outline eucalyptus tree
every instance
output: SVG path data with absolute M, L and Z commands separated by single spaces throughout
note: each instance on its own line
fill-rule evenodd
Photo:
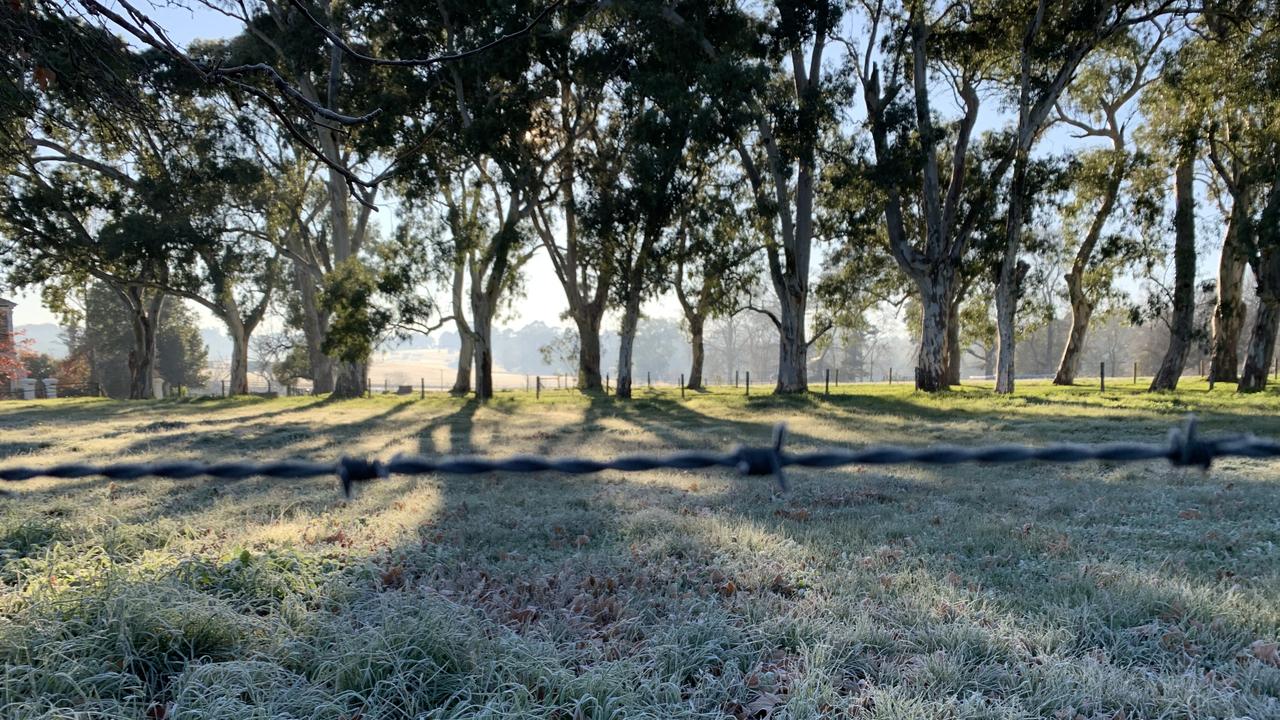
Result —
M 233 342 L 230 392 L 247 393 L 249 338 L 264 317 L 278 278 L 278 265 L 263 238 L 280 229 L 273 182 L 269 183 L 249 148 L 244 134 L 256 132 L 252 123 L 228 122 L 226 108 L 199 94 L 200 88 L 183 68 L 172 68 L 163 56 L 149 52 L 137 59 L 144 65 L 134 71 L 135 77 L 148 76 L 147 92 L 133 98 L 146 114 L 119 113 L 104 119 L 92 103 L 65 104 L 73 97 L 59 92 L 42 108 L 43 121 L 29 124 L 22 141 L 32 151 L 25 164 L 31 171 L 17 173 L 30 185 L 44 183 L 48 194 L 71 192 L 56 176 L 43 174 L 42 169 L 74 166 L 85 172 L 77 178 L 93 188 L 115 183 L 131 194 L 101 201 L 76 217 L 84 235 L 128 210 L 128 203 L 144 204 L 168 217 L 165 222 L 182 226 L 168 242 L 158 238 L 165 256 L 154 258 L 155 268 L 133 282 L 150 286 L 141 294 L 152 296 L 145 304 L 134 298 L 125 301 L 143 316 L 142 305 L 159 307 L 163 295 L 181 296 L 201 304 L 223 321 Z M 44 263 L 50 262 L 49 248 L 28 246 L 27 254 L 45 253 Z M 83 271 L 74 268 L 62 278 L 72 279 Z M 120 277 L 107 284 L 117 288 Z M 43 281 L 58 282 L 56 274 Z M 154 326 L 153 319 L 138 322 Z M 62 132 L 45 131 L 58 126 Z
M 717 72 L 707 72 L 703 58 L 689 55 L 683 38 L 673 35 L 665 16 L 666 6 L 646 0 L 621 4 L 619 40 L 626 60 L 616 78 L 608 84 L 602 135 L 611 139 L 605 147 L 616 158 L 617 174 L 593 176 L 587 215 L 589 229 L 607 251 L 603 261 L 611 266 L 612 290 L 621 312 L 616 392 L 619 397 L 631 397 L 634 342 L 643 301 L 670 286 L 682 206 L 706 171 L 707 156 L 718 152 L 730 133 L 718 96 L 721 89 Z
M 101 108 L 55 86 L 30 106 L 31 111 L 4 142 L 4 154 L 10 166 L 6 182 L 9 195 L 2 212 L 10 279 L 14 284 L 83 283 L 91 278 L 101 281 L 115 293 L 130 313 L 136 345 L 131 356 L 131 397 L 151 397 L 158 326 L 166 299 L 186 284 L 177 271 L 201 252 L 220 245 L 222 212 L 229 196 L 261 181 L 260 171 L 235 153 L 227 124 L 211 109 L 173 85 L 172 70 L 161 55 L 133 54 L 122 68 L 140 79 L 138 92 L 129 100 L 139 113 L 102 115 Z
M 533 254 L 525 224 L 529 206 L 524 196 L 525 186 L 517 183 L 505 192 L 500 180 L 495 179 L 488 163 L 481 159 L 475 166 L 442 183 L 439 194 L 443 205 L 451 243 L 441 257 L 449 257 L 452 317 L 462 341 L 453 393 L 467 393 L 473 363 L 476 396 L 483 400 L 493 396 L 492 368 L 493 364 L 492 324 L 501 306 L 510 299 L 520 280 L 520 270 Z
M 367 0 L 360 5 L 360 29 L 382 52 L 407 57 L 458 55 L 457 59 L 430 69 L 396 73 L 392 99 L 381 102 L 396 109 L 389 120 L 372 124 L 385 127 L 388 147 L 412 149 L 399 151 L 399 186 L 410 199 L 437 201 L 443 208 L 444 222 L 452 241 L 444 248 L 452 271 L 453 319 L 463 340 L 456 391 L 462 390 L 468 358 L 474 364 L 477 398 L 492 398 L 492 326 L 497 312 L 519 282 L 521 268 L 532 255 L 533 240 L 529 220 L 539 179 L 548 171 L 548 162 L 533 139 L 538 108 L 552 87 L 539 63 L 545 34 L 536 32 L 529 42 L 500 44 L 470 57 L 461 51 L 526 23 L 546 6 L 540 1 L 488 4 L 457 0 L 416 4 Z M 420 132 L 425 124 L 430 127 L 429 137 Z
M 1066 226 L 1076 231 L 1072 237 L 1075 249 L 1065 280 L 1072 321 L 1053 382 L 1059 385 L 1072 385 L 1078 373 L 1089 324 L 1098 303 L 1111 292 L 1114 273 L 1141 254 L 1143 247 L 1125 233 L 1106 232 L 1114 214 L 1123 208 L 1122 187 L 1145 161 L 1144 154 L 1134 152 L 1129 135 L 1130 125 L 1136 118 L 1136 106 L 1144 89 L 1156 79 L 1161 69 L 1160 52 L 1170 33 L 1169 26 L 1153 24 L 1145 33 L 1138 29 L 1116 37 L 1088 60 L 1057 106 L 1055 121 L 1073 129 L 1077 138 L 1099 139 L 1107 144 L 1076 155 L 1073 171 L 1074 200 L 1067 209 Z
M 608 97 L 607 86 L 623 58 L 614 18 L 621 10 L 610 7 L 577 7 L 572 4 L 550 18 L 537 49 L 541 83 L 548 85 L 541 101 L 534 105 L 534 129 L 529 135 L 531 151 L 548 160 L 543 172 L 530 181 L 531 223 L 566 297 L 568 319 L 572 319 L 578 335 L 578 389 L 594 393 L 603 389 L 600 338 L 603 318 L 610 299 L 613 264 L 607 261 L 611 251 L 601 243 L 603 236 L 587 232 L 584 214 L 587 193 L 597 178 L 610 178 L 620 173 L 622 157 L 610 148 L 612 139 L 602 134 L 601 127 Z
M 1274 353 L 1280 310 L 1280 198 L 1280 133 L 1275 121 L 1280 105 L 1280 24 L 1277 3 L 1264 1 L 1240 4 L 1221 16 L 1210 14 L 1204 20 L 1202 30 L 1185 48 L 1185 73 L 1181 85 L 1184 112 L 1203 114 L 1206 155 L 1230 205 L 1217 285 L 1217 303 L 1213 318 L 1210 381 L 1236 381 L 1241 392 L 1254 392 L 1265 388 Z M 1237 349 L 1246 318 L 1242 282 L 1245 265 L 1251 268 L 1256 282 L 1257 308 L 1247 344 L 1243 367 L 1237 377 Z
M 691 390 L 703 390 L 706 359 L 705 336 L 707 322 L 740 312 L 744 298 L 759 279 L 761 272 L 757 260 L 763 247 L 760 239 L 743 216 L 740 199 L 731 184 L 731 178 L 715 173 L 715 166 L 710 166 L 708 174 L 698 179 L 679 209 L 675 231 L 672 288 L 681 308 L 691 347 L 691 363 L 685 386 Z
M 915 377 L 916 389 L 931 392 L 946 389 L 953 379 L 949 368 L 955 355 L 947 343 L 959 336 L 953 328 L 958 316 L 962 268 L 974 234 L 994 195 L 994 188 L 1011 162 L 1006 154 L 984 182 L 968 192 L 975 158 L 971 155 L 982 96 L 980 91 L 994 61 L 989 55 L 989 40 L 998 25 L 996 19 L 955 3 L 940 13 L 926 3 L 908 3 L 903 7 L 882 2 L 863 2 L 867 32 L 851 65 L 861 87 L 873 152 L 870 174 L 880 192 L 889 252 L 904 275 L 915 285 L 921 302 L 921 330 Z M 935 99 L 930 81 L 934 75 L 943 78 L 958 99 L 957 115 L 948 128 L 941 125 L 933 107 Z
M 1182 13 L 1189 10 L 1174 0 L 1109 0 L 1105 2 L 1074 4 L 1051 3 L 1047 0 L 1028 0 L 1017 4 L 1000 3 L 997 7 L 1011 27 L 1007 37 L 1019 39 L 1001 54 L 1008 59 L 1002 65 L 1007 92 L 1017 112 L 1009 154 L 1011 164 L 1004 250 L 996 292 L 998 336 L 1000 346 L 997 356 L 997 393 L 1011 393 L 1014 389 L 1015 316 L 1020 293 L 1019 260 L 1029 208 L 1034 201 L 1028 173 L 1032 151 L 1057 104 L 1081 66 L 1096 49 L 1130 29 L 1170 13 Z
M 845 17 L 846 3 L 841 0 L 776 0 L 761 7 L 743 2 L 676 3 L 662 11 L 680 37 L 703 55 L 710 72 L 721 78 L 728 122 L 739 128 L 731 143 L 754 196 L 755 212 L 761 217 L 768 274 L 778 302 L 778 312 L 770 317 L 779 332 L 778 371 L 775 393 L 807 392 L 808 317 L 818 189 L 827 142 L 838 129 L 841 108 L 848 104 L 849 86 L 828 67 L 840 46 L 835 40 Z
M 1169 324 L 1170 336 L 1167 348 L 1150 386 L 1151 391 L 1176 389 L 1192 345 L 1195 313 L 1196 233 L 1195 165 L 1198 158 L 1199 138 L 1194 130 L 1185 133 L 1178 140 L 1174 156 L 1174 209 L 1173 226 L 1175 235 L 1173 253 L 1175 278 L 1172 293 L 1172 308 Z
M 1277 335 L 1280 331 L 1280 128 L 1275 123 L 1280 114 L 1280 12 L 1280 5 L 1274 2 L 1259 2 L 1238 31 L 1241 36 L 1238 67 L 1254 68 L 1252 72 L 1233 75 L 1234 83 L 1228 84 L 1233 102 L 1238 105 L 1251 104 L 1253 108 L 1252 119 L 1241 131 L 1242 136 L 1230 149 L 1242 155 L 1251 155 L 1253 160 L 1248 166 L 1249 182 L 1258 184 L 1261 205 L 1253 232 L 1245 235 L 1251 242 L 1246 243 L 1248 261 L 1254 272 L 1257 284 L 1258 305 L 1238 388 L 1242 392 L 1256 392 L 1265 388 L 1269 371 L 1276 353 Z M 1258 123 L 1259 118 L 1271 120 L 1265 124 Z M 1225 163 L 1218 160 L 1215 165 L 1221 169 Z
M 1025 264 L 1019 257 L 1029 207 L 1028 180 L 1032 148 L 1080 64 L 1101 42 L 1172 7 L 1172 2 L 1109 2 L 1084 4 L 1052 4 L 1042 0 L 1014 3 L 952 3 L 940 8 L 925 2 L 888 3 L 865 1 L 867 37 L 855 44 L 858 58 L 850 65 L 862 89 L 874 156 L 873 174 L 882 188 L 890 250 L 905 274 L 917 285 L 922 300 L 922 329 L 915 384 L 928 392 L 945 388 L 950 380 L 948 343 L 960 272 L 974 237 L 1000 191 L 1008 203 L 995 292 L 1001 343 L 997 366 L 999 392 L 1013 390 L 1014 317 Z M 985 90 L 1002 90 L 1017 113 L 980 186 L 969 188 L 974 136 Z M 935 116 L 934 78 L 943 81 L 957 100 L 949 130 Z M 917 191 L 924 229 L 920 237 L 911 232 L 905 207 Z
M 1174 235 L 1172 261 L 1174 275 L 1168 321 L 1169 340 L 1150 386 L 1150 391 L 1175 390 L 1195 340 L 1197 251 L 1196 242 L 1197 197 L 1195 172 L 1204 150 L 1210 119 L 1197 104 L 1185 102 L 1189 92 L 1195 90 L 1194 73 L 1201 60 L 1195 43 L 1187 43 L 1176 49 L 1169 57 L 1160 78 L 1144 95 L 1144 113 L 1149 119 L 1142 135 L 1150 151 L 1173 170 L 1173 210 L 1172 227 Z
M 381 186 L 401 168 L 401 156 L 383 157 L 385 135 L 368 121 L 343 127 L 338 121 L 347 106 L 385 106 L 391 116 L 396 112 L 394 87 L 385 83 L 391 73 L 383 67 L 349 57 L 353 48 L 340 39 L 350 31 L 354 21 L 349 7 L 330 3 L 316 5 L 268 0 L 260 4 L 228 6 L 227 12 L 241 19 L 246 30 L 226 42 L 208 44 L 192 50 L 201 66 L 273 67 L 280 83 L 301 105 L 300 109 L 272 109 L 292 143 L 295 155 L 315 158 L 323 168 L 317 180 L 322 187 L 322 211 L 303 235 L 297 252 L 291 252 L 306 320 L 303 328 L 313 361 L 312 377 L 316 392 L 331 392 L 338 397 L 355 397 L 364 391 L 368 358 L 345 354 L 343 362 L 321 357 L 333 316 L 317 301 L 339 276 L 361 276 L 359 268 L 337 273 L 344 266 L 364 262 L 373 232 L 373 215 Z M 408 156 L 418 146 L 406 142 Z M 420 137 L 429 131 L 419 127 Z

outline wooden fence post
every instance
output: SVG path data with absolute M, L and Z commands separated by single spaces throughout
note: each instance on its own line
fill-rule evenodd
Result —
M 425 399 L 425 378 L 420 378 L 420 399 Z
M 826 368 L 825 373 L 825 383 L 824 390 L 825 394 L 829 396 L 830 392 L 830 387 L 831 373 L 830 368 Z
M 683 400 L 685 397 L 685 384 L 684 375 L 685 374 L 681 373 L 679 383 L 680 387 L 681 397 Z
M 1105 361 L 1100 363 L 1100 392 L 1105 392 Z
M 745 393 L 749 398 L 750 392 L 750 372 L 748 369 L 745 373 Z
M 542 387 L 542 383 L 541 376 L 536 376 L 536 399 L 540 399 L 540 396 Z

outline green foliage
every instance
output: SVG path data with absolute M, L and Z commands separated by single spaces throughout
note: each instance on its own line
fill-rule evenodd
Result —
M 201 336 L 197 315 L 180 300 L 170 299 L 163 312 L 157 344 L 157 371 L 171 385 L 188 387 L 204 385 L 208 379 L 208 352 Z
M 56 376 L 57 361 L 46 353 L 30 353 L 25 355 L 21 358 L 24 364 L 28 377 L 41 379 L 46 378 L 52 378 Z
M 380 288 L 378 275 L 358 258 L 349 258 L 327 275 L 322 290 L 321 306 L 333 317 L 322 348 L 325 353 L 344 362 L 355 363 L 367 362 L 382 335 L 389 330 L 392 319 L 391 312 L 377 303 Z
M 278 382 L 286 387 L 294 385 L 298 379 L 311 379 L 310 361 L 306 345 L 296 344 L 290 348 L 284 358 L 271 366 L 271 372 Z
M 129 354 L 135 350 L 134 330 L 130 312 L 115 292 L 102 283 L 92 283 L 85 296 L 84 324 L 78 345 L 70 349 L 73 356 L 91 358 L 90 371 L 93 380 L 102 384 L 103 390 L 112 397 L 127 397 L 129 393 Z M 195 315 L 176 298 L 168 298 L 162 311 L 157 339 L 157 372 L 170 385 L 197 386 L 206 383 L 208 358 Z

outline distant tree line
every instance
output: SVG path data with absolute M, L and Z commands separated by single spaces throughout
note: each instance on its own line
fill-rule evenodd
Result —
M 275 0 L 221 8 L 244 23 L 240 35 L 179 48 L 138 8 L 36 0 L 0 8 L 6 87 L 0 95 L 0 160 L 7 176 L 0 206 L 0 254 L 8 285 L 40 287 L 49 306 L 67 313 L 98 287 L 115 297 L 129 331 L 128 395 L 149 397 L 162 353 L 166 310 L 193 301 L 221 320 L 233 343 L 230 392 L 248 392 L 249 350 L 268 315 L 288 328 L 274 348 L 281 370 L 339 398 L 363 393 L 373 351 L 399 337 L 451 328 L 460 340 L 455 392 L 492 396 L 494 366 L 527 367 L 530 356 L 510 357 L 496 324 L 515 303 L 546 301 L 526 294 L 525 273 L 535 256 L 546 256 L 561 287 L 573 336 L 550 337 L 536 347 L 571 348 L 579 388 L 594 393 L 611 373 L 618 397 L 631 397 L 642 354 L 660 346 L 638 337 L 646 306 L 660 296 L 680 307 L 691 389 L 716 372 L 711 331 L 733 334 L 737 319 L 753 317 L 773 329 L 771 373 L 777 393 L 806 392 L 811 370 L 840 354 L 842 364 L 872 367 L 879 309 L 896 306 L 909 318 L 916 347 L 909 379 L 924 392 L 958 384 L 965 358 L 981 359 L 1003 394 L 1014 391 L 1018 342 L 1041 332 L 1055 383 L 1075 383 L 1099 323 L 1120 316 L 1166 329 L 1151 390 L 1171 389 L 1200 347 L 1208 348 L 1210 378 L 1251 392 L 1265 388 L 1280 326 L 1280 7 L 1275 0 L 968 1 L 734 0 L 516 1 L 510 3 Z M 1221 261 L 1212 284 L 1202 284 L 1204 229 L 1223 218 Z M 616 336 L 603 341 L 605 315 L 617 318 Z

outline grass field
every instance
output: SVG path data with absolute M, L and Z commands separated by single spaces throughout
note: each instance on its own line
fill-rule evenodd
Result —
M 767 481 L 720 472 L 397 478 L 367 484 L 351 502 L 342 500 L 335 481 L 27 481 L 0 499 L 0 717 L 323 718 L 535 717 L 540 718 L 1280 718 L 1280 463 L 1222 461 L 1207 473 L 1159 464 L 924 468 L 903 467 L 791 473 L 792 494 L 776 497 Z M 398 452 L 506 454 L 521 452 L 592 456 L 766 442 L 773 423 L 788 421 L 792 450 L 886 442 L 895 444 L 1159 440 L 1190 411 L 1198 413 L 1203 431 L 1280 435 L 1280 394 L 1242 398 L 1193 383 L 1176 395 L 1148 395 L 1122 382 L 1107 393 L 1024 384 L 1015 398 L 998 398 L 982 387 L 928 398 L 899 385 L 846 386 L 829 398 L 745 398 L 729 389 L 681 399 L 670 390 L 627 403 L 568 394 L 503 394 L 488 406 L 444 397 L 386 397 L 332 404 L 309 398 L 132 403 L 84 400 L 0 404 L 0 465 L 90 459 L 388 456 Z

